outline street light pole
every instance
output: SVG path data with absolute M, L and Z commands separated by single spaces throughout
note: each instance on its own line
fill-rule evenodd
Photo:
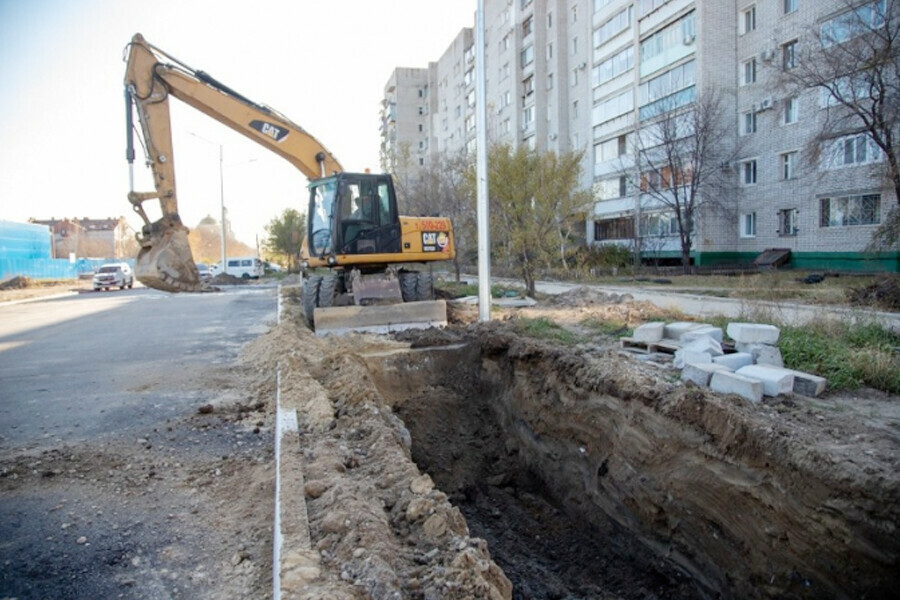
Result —
M 226 273 L 226 268 L 227 253 L 226 248 L 226 232 L 224 194 L 223 165 L 223 146 L 219 144 L 220 197 L 221 213 L 221 268 L 220 273 Z

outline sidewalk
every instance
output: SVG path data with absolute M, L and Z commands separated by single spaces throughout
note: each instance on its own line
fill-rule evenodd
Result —
M 543 281 L 536 283 L 537 292 L 553 295 L 563 293 L 578 287 L 585 287 L 609 293 L 630 294 L 636 301 L 646 301 L 664 309 L 678 310 L 688 315 L 700 317 L 707 317 L 720 315 L 734 319 L 745 318 L 759 321 L 761 316 L 786 324 L 799 325 L 819 318 L 830 317 L 845 320 L 874 320 L 890 330 L 900 333 L 900 314 L 859 308 L 804 304 L 786 301 L 780 302 L 714 297 L 645 287 L 589 284 Z M 513 279 L 493 278 L 495 282 L 521 287 L 521 282 Z M 477 284 L 477 278 L 467 275 L 466 279 Z

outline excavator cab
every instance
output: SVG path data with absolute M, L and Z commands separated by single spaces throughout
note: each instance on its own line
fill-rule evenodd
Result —
M 392 181 L 390 175 L 379 175 L 355 173 L 341 173 L 333 176 L 313 181 L 310 185 L 310 198 L 308 228 L 309 251 L 312 256 L 322 259 L 337 255 L 386 254 L 397 254 L 401 252 L 401 228 Z

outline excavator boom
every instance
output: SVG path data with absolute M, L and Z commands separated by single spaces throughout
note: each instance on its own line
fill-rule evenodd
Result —
M 274 110 L 253 102 L 201 71 L 195 70 L 147 42 L 137 33 L 127 48 L 127 63 L 125 79 L 128 135 L 127 159 L 133 164 L 132 123 L 132 106 L 136 109 L 149 165 L 153 172 L 155 192 L 137 192 L 132 188 L 128 197 L 134 209 L 142 218 L 144 225 L 138 237 L 141 247 L 136 261 L 135 276 L 146 286 L 171 292 L 203 290 L 188 242 L 188 229 L 182 224 L 178 211 L 169 102 L 172 96 L 237 131 L 287 160 L 310 179 L 342 170 L 338 161 L 324 146 L 302 128 Z M 143 207 L 143 202 L 157 198 L 163 215 L 159 220 L 151 221 Z

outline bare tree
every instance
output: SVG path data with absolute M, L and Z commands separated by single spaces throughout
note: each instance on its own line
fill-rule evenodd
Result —
M 819 24 L 808 32 L 803 51 L 794 55 L 794 49 L 785 50 L 781 63 L 784 80 L 797 94 L 807 90 L 818 90 L 825 109 L 821 130 L 813 140 L 812 155 L 817 158 L 840 137 L 863 132 L 883 153 L 885 166 L 884 176 L 900 207 L 900 64 L 900 0 L 880 0 L 861 2 L 857 0 L 842 0 L 845 11 Z M 875 246 L 895 246 L 900 244 L 900 211 L 896 205 L 875 236 Z
M 456 280 L 460 280 L 462 266 L 477 249 L 477 231 L 475 209 L 474 190 L 468 178 L 468 173 L 472 164 L 471 158 L 464 152 L 449 154 L 431 155 L 416 171 L 416 177 L 407 178 L 406 185 L 402 187 L 401 210 L 406 214 L 417 216 L 439 216 L 448 217 L 453 224 L 456 249 L 454 268 Z
M 720 92 L 711 90 L 701 94 L 695 101 L 682 108 L 661 107 L 662 113 L 656 119 L 641 127 L 635 135 L 634 154 L 639 186 L 638 194 L 641 212 L 646 208 L 663 207 L 671 212 L 677 223 L 682 266 L 686 273 L 691 271 L 690 257 L 698 219 L 704 210 L 729 210 L 727 199 L 735 180 L 730 166 L 737 155 L 736 145 L 727 141 L 731 138 L 731 128 L 726 124 Z

